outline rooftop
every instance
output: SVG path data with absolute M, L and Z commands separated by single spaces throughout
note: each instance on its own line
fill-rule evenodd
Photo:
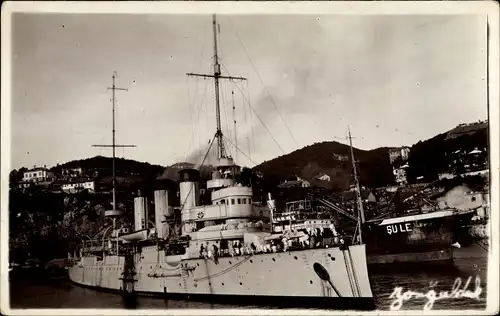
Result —
M 31 169 L 24 172 L 28 172 L 43 171 L 47 171 L 49 170 L 45 167 L 35 167 Z

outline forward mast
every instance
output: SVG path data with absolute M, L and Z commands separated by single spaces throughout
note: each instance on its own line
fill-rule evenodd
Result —
M 209 78 L 214 78 L 215 92 L 216 125 L 216 130 L 215 137 L 217 141 L 217 156 L 219 159 L 230 158 L 227 154 L 224 142 L 224 137 L 221 126 L 220 109 L 220 93 L 219 80 L 223 79 L 230 80 L 246 80 L 248 79 L 243 77 L 223 76 L 221 70 L 221 66 L 219 62 L 217 42 L 217 23 L 216 16 L 214 13 L 213 18 L 213 27 L 214 49 L 214 70 L 213 74 L 209 74 L 187 73 L 188 76 L 200 77 Z

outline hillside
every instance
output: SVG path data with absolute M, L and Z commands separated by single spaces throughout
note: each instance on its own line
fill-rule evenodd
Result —
M 311 182 L 312 185 L 316 185 L 335 190 L 342 190 L 348 188 L 352 180 L 351 172 L 352 170 L 352 165 L 349 146 L 334 141 L 317 143 L 285 155 L 263 163 L 253 168 L 261 172 L 266 176 L 276 176 L 281 182 L 294 176 L 298 176 Z M 389 161 L 388 154 L 389 148 L 384 147 L 368 151 L 358 149 L 354 147 L 354 154 L 359 166 L 360 178 L 361 184 L 370 187 L 376 187 L 386 185 L 392 183 L 392 168 Z M 323 174 L 330 176 L 330 181 L 324 181 L 313 178 Z
M 311 185 L 334 190 L 343 190 L 348 188 L 352 180 L 352 164 L 349 150 L 349 146 L 333 141 L 314 144 L 262 163 L 253 169 L 261 172 L 268 178 L 273 178 L 277 181 L 284 181 L 294 176 L 298 176 L 311 182 Z M 475 149 L 480 149 L 487 155 L 488 141 L 488 122 L 480 122 L 469 124 L 462 124 L 446 132 L 424 141 L 420 141 L 410 147 L 408 177 L 410 184 L 419 181 L 432 181 L 438 178 L 438 174 L 448 171 L 456 158 L 453 154 L 458 150 L 469 152 Z M 353 149 L 357 161 L 361 184 L 367 187 L 380 187 L 394 184 L 393 170 L 389 160 L 389 146 L 370 150 Z M 330 176 L 330 181 L 323 181 L 314 178 L 323 174 Z
M 124 176 L 140 176 L 144 178 L 148 178 L 155 177 L 162 173 L 165 168 L 164 166 L 150 164 L 146 162 L 139 162 L 134 160 L 121 158 L 115 158 L 115 164 L 116 174 Z M 111 175 L 112 157 L 96 156 L 91 158 L 79 160 L 74 160 L 51 168 L 50 170 L 56 173 L 60 173 L 62 169 L 80 167 L 86 171 L 96 171 L 98 176 L 107 176 Z

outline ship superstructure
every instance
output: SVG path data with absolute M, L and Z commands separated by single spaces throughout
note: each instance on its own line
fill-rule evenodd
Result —
M 210 179 L 205 183 L 212 202 L 204 206 L 200 201 L 200 171 L 204 161 L 197 167 L 180 170 L 179 192 L 180 206 L 172 207 L 172 192 L 161 190 L 154 191 L 155 222 L 150 224 L 148 212 L 151 204 L 146 196 L 137 196 L 134 201 L 134 230 L 114 229 L 114 237 L 95 241 L 94 247 L 83 247 L 81 256 L 69 270 L 71 280 L 82 285 L 115 290 L 130 294 L 144 294 L 171 297 L 177 296 L 204 299 L 212 301 L 233 299 L 243 304 L 286 305 L 299 306 L 360 309 L 373 308 L 373 298 L 366 264 L 365 245 L 359 240 L 349 245 L 332 243 L 328 245 L 316 243 L 312 236 L 301 235 L 303 241 L 295 247 L 289 247 L 288 239 L 294 239 L 293 232 L 272 232 L 274 205 L 270 198 L 267 206 L 253 201 L 252 188 L 238 183 L 237 177 L 241 169 L 226 152 L 220 121 L 219 96 L 219 79 L 244 80 L 240 77 L 228 77 L 221 74 L 217 51 L 216 19 L 214 14 L 213 18 L 214 40 L 214 74 L 190 74 L 214 79 L 217 128 L 209 149 L 216 143 L 217 157 Z

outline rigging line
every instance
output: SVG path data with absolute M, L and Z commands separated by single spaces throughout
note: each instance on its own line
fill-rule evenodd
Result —
M 192 132 L 193 126 L 193 120 L 194 106 L 197 94 L 195 93 L 192 101 L 190 97 L 191 95 L 189 87 L 189 78 L 190 77 L 186 76 L 186 82 L 185 82 L 187 89 L 187 100 L 188 102 L 190 115 L 189 118 L 190 125 L 189 126 L 189 132 L 193 133 Z M 197 92 L 198 88 L 198 81 L 196 81 L 196 85 L 194 91 Z
M 224 137 L 236 150 L 244 155 L 248 160 L 254 164 L 255 167 L 258 164 L 254 161 L 244 152 L 233 143 L 225 136 Z
M 250 154 L 250 147 L 249 132 L 250 128 L 248 127 L 247 116 L 247 107 L 244 101 L 244 98 L 242 97 L 243 112 L 243 116 L 245 131 L 246 136 L 245 136 L 247 148 L 249 152 L 249 156 Z M 246 130 L 247 129 L 249 130 Z
M 227 90 L 224 84 L 220 84 L 221 90 L 223 91 L 221 91 L 223 110 L 224 108 L 225 121 L 226 131 L 228 135 L 231 135 L 231 131 L 230 131 L 228 123 L 227 110 L 227 105 L 228 103 L 226 97 Z
M 246 132 L 246 138 L 249 154 L 251 157 L 251 151 L 250 134 L 251 129 L 252 131 L 252 126 L 250 125 L 248 125 L 247 116 L 247 106 L 244 101 L 244 96 L 241 98 L 243 99 L 242 104 L 243 104 L 244 114 L 245 126 L 246 126 L 248 130 Z
M 216 139 L 217 134 L 215 134 L 210 143 L 210 145 L 201 163 L 199 168 L 201 173 L 201 168 L 202 168 L 208 155 L 213 144 L 215 139 Z M 194 186 L 191 186 L 189 191 L 181 207 L 181 211 L 183 210 L 186 202 L 189 197 L 190 196 Z
M 195 132 L 199 124 L 196 124 L 195 126 L 188 145 L 188 149 L 186 153 L 184 161 L 185 160 L 187 160 L 187 157 L 191 148 L 191 145 L 194 140 Z M 203 105 L 205 98 L 206 97 L 203 97 L 199 106 L 197 109 L 197 115 L 196 122 L 198 122 L 200 117 L 201 109 Z M 207 89 L 208 85 L 208 82 L 209 81 L 205 80 L 205 87 L 203 96 L 207 95 L 206 94 Z
M 244 98 L 248 105 L 252 111 L 257 117 L 268 133 L 273 140 L 282 152 L 283 153 L 285 153 L 283 149 L 279 144 L 265 124 L 253 107 L 251 105 L 246 97 L 243 93 L 241 89 L 238 85 L 236 85 L 241 94 Z M 228 74 L 229 75 L 230 75 L 224 65 L 222 65 Z
M 205 48 L 206 40 L 207 28 L 204 28 L 205 31 L 204 32 L 202 43 L 202 47 L 200 51 L 200 54 L 198 64 L 200 69 L 201 69 L 203 60 L 204 48 Z M 192 103 L 193 107 L 194 106 L 198 90 L 198 86 L 199 82 L 200 81 L 196 80 L 195 91 L 194 97 Z M 186 76 L 186 85 L 188 82 L 189 76 Z M 191 114 L 190 116 L 190 123 L 192 124 L 192 123 L 191 118 L 192 120 L 192 116 Z M 192 110 L 190 107 L 190 113 L 192 114 Z M 188 87 L 188 95 L 189 93 L 189 85 Z M 191 130 L 192 126 L 191 124 L 190 128 Z
M 255 147 L 256 149 L 255 143 L 255 139 L 256 139 L 255 135 L 254 122 L 252 118 L 252 114 L 250 112 L 250 126 L 252 134 L 252 138 L 253 152 L 255 152 Z M 249 103 L 250 103 L 250 96 L 249 83 L 247 80 L 247 91 Z M 251 153 L 252 152 L 248 153 L 251 154 Z
M 190 120 L 189 132 L 191 133 L 191 138 L 194 133 L 193 120 L 193 118 L 194 106 L 198 89 L 198 81 L 196 81 L 195 91 L 194 95 L 193 100 L 190 99 L 191 93 L 190 95 L 189 86 L 189 78 L 190 77 L 186 76 L 187 96 L 189 108 L 190 116 L 189 120 Z M 188 148 L 186 153 L 186 157 L 184 160 L 188 159 L 187 158 L 187 153 L 189 152 L 191 145 L 191 139 L 188 144 Z
M 248 53 L 244 44 L 235 28 L 231 18 L 230 17 L 231 24 L 236 35 L 244 50 L 258 77 L 261 82 L 266 93 L 270 98 L 271 102 L 278 113 L 281 119 L 284 123 L 290 135 L 294 141 L 295 144 L 298 148 L 298 144 L 289 127 L 275 103 L 274 99 L 267 89 L 254 63 Z

